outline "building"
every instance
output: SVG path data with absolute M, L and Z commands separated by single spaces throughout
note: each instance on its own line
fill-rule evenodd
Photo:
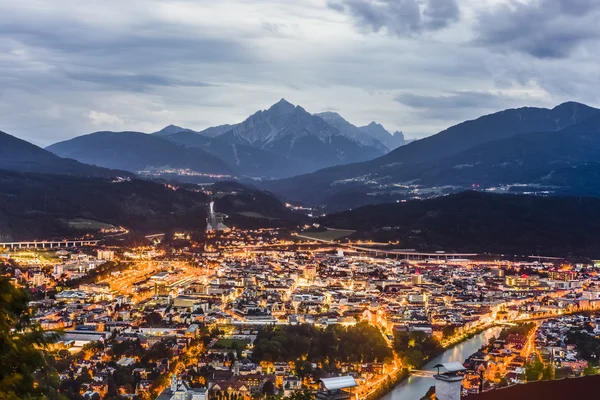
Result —
M 207 232 L 228 231 L 229 229 L 224 223 L 225 215 L 214 212 L 214 200 L 209 203 L 207 222 L 207 226 L 206 231 Z
M 343 390 L 358 386 L 352 376 L 340 376 L 342 377 L 326 378 L 320 379 L 320 386 L 315 398 L 318 400 L 348 400 L 356 397 L 353 393 Z
M 314 279 L 316 276 L 317 278 L 317 270 L 316 265 L 307 265 L 304 271 L 304 277 L 307 279 Z
M 53 266 L 53 275 L 57 277 L 60 277 L 64 272 L 64 265 L 62 264 L 58 264 Z
M 411 276 L 411 281 L 413 285 L 422 285 L 423 283 L 423 278 L 421 274 L 420 273 L 416 273 Z
M 37 287 L 45 285 L 46 279 L 43 273 L 37 273 L 33 276 L 32 283 L 34 287 Z
M 115 255 L 114 251 L 108 250 L 98 250 L 97 252 L 97 256 L 98 260 L 113 261 L 114 261 L 114 257 Z
M 184 381 L 178 378 L 176 374 L 173 374 L 171 378 L 171 383 L 170 387 L 164 390 L 155 400 L 207 400 L 207 389 L 196 389 L 190 388 L 188 384 Z

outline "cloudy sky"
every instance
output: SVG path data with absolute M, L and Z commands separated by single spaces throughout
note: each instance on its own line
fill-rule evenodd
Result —
M 594 0 L 139 0 L 0 0 L 0 129 L 40 145 L 99 130 L 133 130 L 151 132 L 171 123 L 198 130 L 212 125 L 238 122 L 257 110 L 267 108 L 282 97 L 313 112 L 335 110 L 357 126 L 375 120 L 392 130 L 403 130 L 407 137 L 424 137 L 460 121 L 502 109 L 527 105 L 551 107 L 569 99 L 600 106 L 600 53 L 600 1 Z

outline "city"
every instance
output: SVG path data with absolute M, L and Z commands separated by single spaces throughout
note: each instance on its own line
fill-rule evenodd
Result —
M 0 400 L 511 400 L 595 398 L 600 386 L 600 68 L 600 0 L 103 0 L 0 0 Z
M 279 229 L 213 229 L 209 229 L 203 242 L 197 242 L 184 232 L 174 234 L 170 241 L 157 234 L 139 246 L 107 246 L 95 241 L 80 247 L 6 249 L 1 258 L 14 285 L 30 289 L 34 295 L 35 320 L 46 332 L 61 332 L 51 349 L 61 392 L 75 399 L 102 398 L 177 399 L 176 394 L 185 392 L 186 399 L 259 398 L 264 396 L 292 398 L 343 398 L 374 399 L 382 397 L 409 376 L 421 382 L 422 398 L 433 384 L 434 371 L 425 365 L 448 349 L 485 335 L 480 348 L 456 361 L 463 363 L 462 392 L 466 395 L 533 381 L 595 374 L 600 303 L 600 278 L 595 264 L 566 264 L 562 260 L 537 258 L 515 261 L 439 253 L 428 254 L 380 250 L 376 244 L 311 239 L 312 231 L 290 232 Z M 349 377 L 352 381 L 334 396 L 324 387 L 324 381 Z

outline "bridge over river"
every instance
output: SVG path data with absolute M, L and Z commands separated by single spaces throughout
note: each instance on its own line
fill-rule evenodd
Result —
M 100 240 L 64 240 L 62 241 L 34 241 L 12 242 L 0 242 L 0 248 L 11 249 L 26 249 L 35 248 L 33 249 L 42 248 L 40 249 L 49 248 L 61 248 L 87 246 L 94 246 L 98 244 Z
M 490 338 L 496 337 L 502 329 L 502 327 L 493 327 L 458 344 L 449 348 L 440 355 L 431 360 L 420 370 L 413 371 L 413 374 L 407 379 L 398 384 L 391 392 L 381 398 L 383 400 L 408 400 L 419 399 L 425 395 L 429 388 L 435 384 L 433 376 L 437 371 L 434 371 L 434 366 L 441 363 L 455 361 L 462 362 L 474 353 L 478 351 L 481 346 L 488 343 Z

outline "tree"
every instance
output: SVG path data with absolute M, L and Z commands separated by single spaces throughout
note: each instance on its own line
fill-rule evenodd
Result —
M 275 388 L 274 384 L 270 381 L 267 381 L 263 384 L 262 391 L 265 396 L 270 396 L 274 395 L 275 389 Z
M 589 364 L 588 365 L 583 371 L 582 370 L 583 375 L 587 376 L 591 375 L 595 375 L 596 373 L 596 368 L 593 366 Z
M 311 374 L 313 370 L 311 362 L 304 360 L 296 360 L 294 364 L 295 364 L 295 370 L 296 374 L 301 380 L 309 374 Z
M 547 363 L 549 364 L 543 369 L 543 374 L 542 379 L 545 380 L 554 380 L 555 378 L 555 373 L 553 365 L 551 363 Z
M 154 311 L 144 316 L 144 325 L 147 326 L 151 327 L 160 326 L 163 322 L 162 316 L 158 313 Z
M 7 277 L 0 275 L 0 336 L 0 398 L 4 400 L 25 400 L 59 398 L 56 388 L 49 386 L 55 383 L 48 380 L 54 374 L 47 365 L 45 357 L 41 349 L 47 348 L 56 337 L 46 334 L 40 327 L 32 322 L 32 311 L 28 306 L 29 299 L 26 292 L 13 286 Z M 36 382 L 36 376 L 42 379 Z
M 293 392 L 291 396 L 290 397 L 291 400 L 315 400 L 315 395 L 314 397 L 313 393 L 308 390 L 303 390 L 305 391 L 299 391 Z
M 442 328 L 442 332 L 443 336 L 444 339 L 448 338 L 454 335 L 456 331 L 456 326 L 452 325 L 447 325 Z
M 536 360 L 526 365 L 526 377 L 528 382 L 535 381 L 539 380 L 541 375 L 542 375 L 544 369 L 544 365 L 542 363 L 539 359 L 540 358 L 536 358 Z

